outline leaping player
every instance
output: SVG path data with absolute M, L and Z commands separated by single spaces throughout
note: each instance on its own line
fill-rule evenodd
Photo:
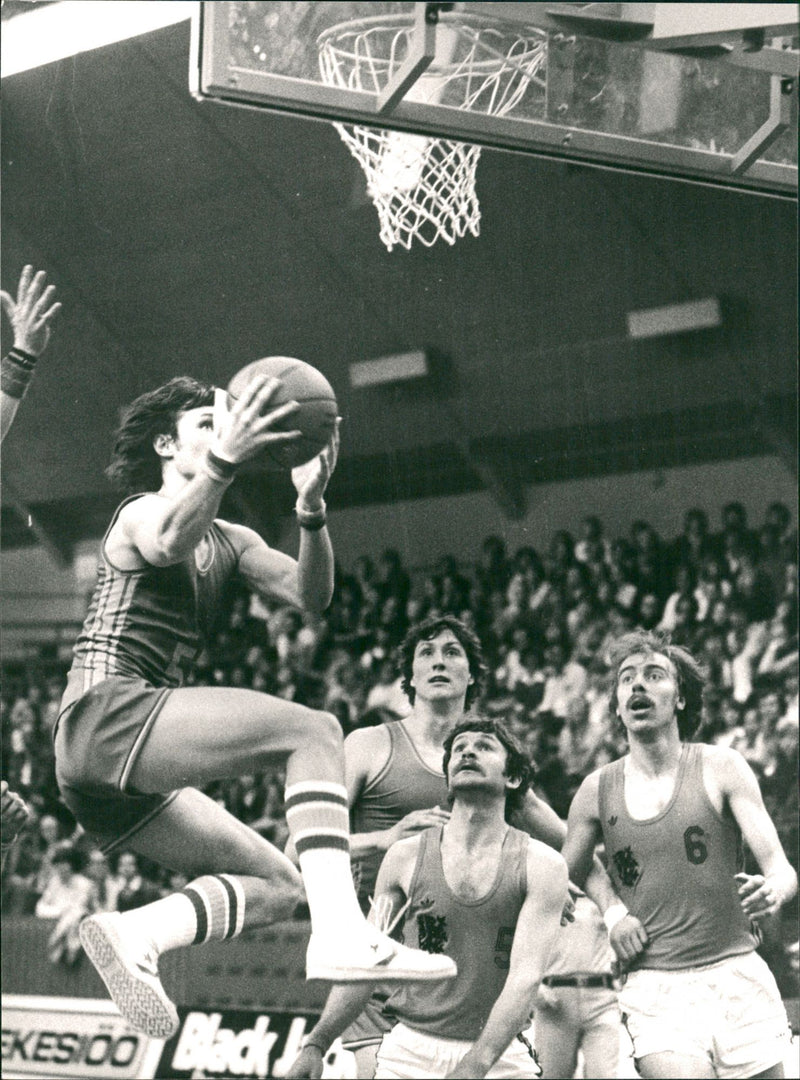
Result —
M 319 456 L 292 471 L 301 534 L 298 560 L 271 549 L 253 530 L 215 518 L 220 503 L 240 464 L 269 445 L 297 436 L 275 428 L 298 409 L 294 402 L 270 408 L 278 380 L 255 379 L 215 426 L 214 389 L 182 376 L 136 399 L 124 413 L 108 475 L 129 495 L 116 510 L 102 543 L 98 578 L 88 614 L 77 642 L 55 733 L 56 773 L 64 800 L 82 826 L 108 853 L 122 845 L 190 877 L 186 888 L 133 912 L 94 915 L 82 923 L 81 940 L 124 1017 L 151 1036 L 165 1038 L 177 1030 L 178 1016 L 158 977 L 158 956 L 166 950 L 234 935 L 291 915 L 304 886 L 313 926 L 307 957 L 307 977 L 339 981 L 411 980 L 454 976 L 453 961 L 401 947 L 366 924 L 351 879 L 341 730 L 334 716 L 246 689 L 181 687 L 182 678 L 212 624 L 224 587 L 235 576 L 258 594 L 319 613 L 329 605 L 333 587 L 333 557 L 323 495 L 338 458 L 338 429 Z M 286 818 L 299 855 L 302 881 L 287 857 L 197 789 L 210 782 L 266 767 L 287 754 Z

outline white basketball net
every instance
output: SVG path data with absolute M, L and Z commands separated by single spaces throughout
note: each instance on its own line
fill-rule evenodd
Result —
M 409 249 L 414 238 L 429 248 L 440 238 L 451 244 L 468 232 L 479 236 L 480 209 L 474 186 L 481 147 L 445 139 L 336 123 L 336 130 L 366 173 L 368 193 L 379 214 L 381 240 L 390 252 L 396 244 Z M 444 105 L 494 116 L 507 115 L 521 99 L 546 56 L 546 35 L 530 28 L 517 32 L 462 13 L 456 20 L 442 13 L 437 30 L 437 54 L 431 65 L 406 94 L 406 100 Z M 318 38 L 320 67 L 325 84 L 342 88 L 377 93 L 384 89 L 408 53 L 413 35 L 412 17 L 388 16 L 348 22 L 330 29 Z

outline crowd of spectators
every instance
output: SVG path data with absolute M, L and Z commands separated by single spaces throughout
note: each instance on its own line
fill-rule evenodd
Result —
M 313 620 L 290 608 L 271 608 L 246 593 L 234 594 L 192 678 L 194 684 L 245 686 L 333 712 L 346 733 L 361 725 L 391 721 L 409 710 L 394 664 L 394 651 L 409 625 L 433 613 L 453 613 L 473 627 L 483 643 L 490 672 L 479 708 L 508 722 L 536 761 L 538 790 L 563 817 L 579 782 L 590 770 L 624 753 L 623 728 L 608 715 L 611 676 L 606 661 L 609 642 L 634 626 L 665 629 L 704 663 L 709 675 L 700 740 L 731 745 L 745 756 L 756 773 L 789 858 L 798 866 L 798 537 L 785 504 L 772 503 L 754 528 L 740 502 L 724 505 L 716 529 L 701 509 L 689 509 L 676 536 L 662 537 L 644 520 L 635 520 L 625 536 L 607 536 L 600 517 L 586 516 L 575 533 L 557 531 L 544 551 L 525 546 L 511 552 L 497 535 L 485 538 L 474 566 L 445 555 L 425 570 L 406 568 L 395 550 L 357 558 L 350 571 L 338 570 L 334 600 L 324 618 Z M 9 855 L 3 876 L 4 910 L 41 913 L 71 889 L 77 906 L 132 906 L 176 885 L 174 879 L 125 851 L 110 865 L 88 842 L 57 797 L 50 738 L 66 671 L 44 661 L 7 670 L 2 697 L 3 777 L 30 802 L 35 820 Z M 283 776 L 278 772 L 213 784 L 208 793 L 280 846 L 287 836 L 282 807 Z M 72 963 L 69 924 L 54 939 L 53 956 Z

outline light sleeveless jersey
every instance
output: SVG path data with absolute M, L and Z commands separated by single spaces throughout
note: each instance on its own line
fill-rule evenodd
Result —
M 193 664 L 212 627 L 226 586 L 235 572 L 238 554 L 220 524 L 215 521 L 194 553 L 184 561 L 167 567 L 148 566 L 137 570 L 120 570 L 111 565 L 105 554 L 105 544 L 123 506 L 141 496 L 133 496 L 119 505 L 103 540 L 97 580 L 89 610 L 76 643 L 61 710 L 103 680 L 113 676 L 139 678 L 157 687 L 173 687 L 181 684 L 187 669 Z
M 385 724 L 390 740 L 390 750 L 387 762 L 378 774 L 366 784 L 351 814 L 351 833 L 356 834 L 389 829 L 410 812 L 437 806 L 448 808 L 446 783 L 443 772 L 434 772 L 420 756 L 407 733 L 403 720 Z M 378 871 L 383 858 L 383 852 L 377 852 L 354 864 L 354 871 L 357 889 L 360 900 L 373 895 Z
M 527 893 L 526 871 L 529 836 L 510 826 L 503 841 L 500 863 L 494 883 L 483 898 L 469 902 L 456 897 L 445 880 L 441 855 L 442 827 L 421 832 L 419 853 L 409 890 L 409 905 L 404 924 L 404 941 L 409 946 L 450 956 L 457 964 L 458 974 L 454 979 L 399 987 L 390 997 L 384 1009 L 385 1013 L 415 1029 L 437 1037 L 473 1041 L 478 1038 L 505 983 L 517 920 Z
M 644 820 L 633 819 L 627 812 L 624 793 L 624 758 L 603 767 L 599 778 L 599 810 L 610 874 L 623 903 L 643 923 L 650 940 L 637 965 L 651 969 L 674 970 L 705 965 L 754 950 L 759 943 L 758 931 L 741 910 L 734 875 L 743 868 L 742 834 L 734 821 L 721 816 L 712 805 L 704 787 L 702 745 L 684 744 L 672 798 L 660 815 Z

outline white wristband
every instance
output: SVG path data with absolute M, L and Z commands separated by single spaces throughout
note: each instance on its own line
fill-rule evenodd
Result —
M 614 928 L 621 920 L 629 915 L 629 912 L 623 903 L 617 903 L 610 906 L 603 915 L 603 920 L 609 933 L 611 933 Z
M 299 516 L 315 517 L 322 516 L 324 517 L 326 513 L 326 504 L 324 498 L 320 497 L 318 501 L 318 506 L 314 508 L 310 508 L 298 497 L 295 508 L 296 512 Z

